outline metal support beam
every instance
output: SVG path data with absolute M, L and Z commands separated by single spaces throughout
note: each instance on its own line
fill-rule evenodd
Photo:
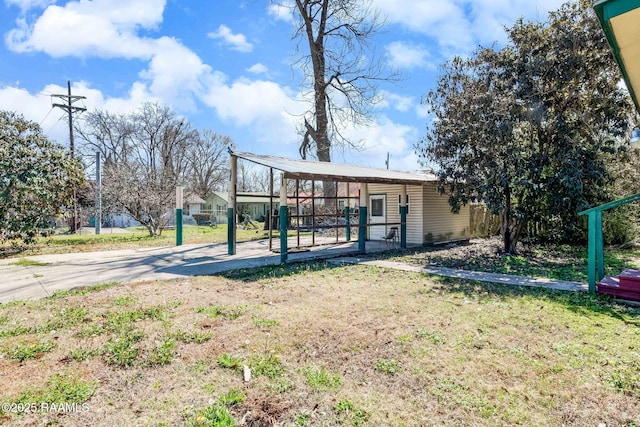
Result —
M 368 187 L 366 183 L 362 183 L 360 188 L 359 215 L 358 242 L 358 247 L 360 253 L 366 253 L 367 222 L 368 218 L 367 212 L 368 197 Z
M 345 219 L 345 223 L 346 227 L 345 232 L 345 237 L 347 242 L 351 241 L 351 237 L 350 218 L 350 209 L 348 205 L 344 207 Z
M 400 248 L 407 248 L 407 226 L 406 222 L 407 212 L 407 185 L 401 185 L 401 194 L 400 215 L 401 219 L 400 236 Z
M 269 222 L 268 227 L 268 231 L 269 241 L 268 245 L 270 252 L 273 248 L 272 245 L 273 233 L 274 211 L 274 202 L 273 204 L 274 190 L 273 168 L 269 168 L 269 196 L 270 194 L 269 203 L 269 215 L 266 217 Z
M 287 181 L 283 172 L 281 175 L 280 198 L 279 223 L 280 223 L 280 259 L 282 264 L 287 263 L 288 249 L 288 243 L 287 238 L 288 226 L 287 228 L 288 220 L 287 193 Z
M 228 255 L 235 255 L 236 251 L 236 205 L 237 171 L 237 158 L 234 154 L 230 154 L 230 178 L 228 191 L 229 195 L 228 218 L 227 217 L 228 231 Z
M 602 211 L 597 211 L 595 214 L 596 218 L 595 231 L 596 262 L 596 282 L 602 280 L 604 276 L 604 249 L 602 225 Z
M 176 186 L 176 216 L 175 220 L 176 234 L 176 246 L 181 246 L 183 243 L 183 186 Z

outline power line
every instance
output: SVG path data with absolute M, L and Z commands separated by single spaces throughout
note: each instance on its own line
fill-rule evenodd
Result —
M 67 112 L 69 123 L 70 147 L 70 153 L 71 157 L 74 157 L 74 146 L 73 123 L 73 112 L 79 112 L 86 111 L 86 108 L 82 107 L 73 106 L 74 102 L 85 99 L 87 98 L 84 96 L 71 95 L 71 88 L 70 81 L 68 81 L 68 94 L 52 94 L 51 97 L 59 98 L 66 101 L 68 103 L 64 104 L 53 103 L 51 107 L 58 107 L 62 109 Z
M 41 121 L 39 125 L 42 126 L 42 125 L 49 115 L 53 110 L 53 105 Z

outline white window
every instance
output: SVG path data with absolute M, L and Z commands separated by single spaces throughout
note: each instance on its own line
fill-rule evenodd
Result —
M 408 216 L 410 213 L 410 195 L 408 194 L 406 194 L 406 202 L 407 209 L 406 211 Z M 402 214 L 401 213 L 400 210 L 402 198 L 402 195 L 399 194 L 398 197 L 398 215 Z

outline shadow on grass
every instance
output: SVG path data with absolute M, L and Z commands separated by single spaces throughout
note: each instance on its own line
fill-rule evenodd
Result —
M 311 272 L 336 269 L 341 265 L 320 260 L 316 261 L 289 263 L 288 264 L 272 265 L 243 269 L 234 270 L 217 273 L 216 275 L 229 279 L 245 282 L 253 282 L 266 279 L 272 279 L 295 276 Z
M 380 254 L 377 259 L 390 259 L 415 265 L 426 266 L 426 265 L 495 273 L 510 274 L 560 280 L 587 282 L 587 248 L 583 245 L 555 244 L 524 244 L 519 254 L 515 255 L 502 253 L 499 240 L 493 239 L 480 239 L 476 242 L 465 245 L 455 245 L 427 247 L 405 251 L 397 251 Z M 617 275 L 626 268 L 640 268 L 640 249 L 623 249 L 616 247 L 607 247 L 604 254 L 605 275 Z
M 511 299 L 529 297 L 561 304 L 574 313 L 588 316 L 594 313 L 607 315 L 621 320 L 625 323 L 640 326 L 640 308 L 632 307 L 618 303 L 608 296 L 599 294 L 590 294 L 582 292 L 562 291 L 539 287 L 515 286 L 437 276 L 429 276 L 436 286 L 435 290 L 442 292 L 458 293 L 475 300 L 484 301 L 497 298 L 505 301 Z

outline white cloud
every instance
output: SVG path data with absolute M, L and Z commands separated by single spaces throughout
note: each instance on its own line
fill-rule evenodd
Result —
M 473 36 L 466 30 L 469 26 L 462 8 L 453 0 L 373 0 L 374 7 L 380 10 L 390 23 L 400 24 L 414 32 L 427 35 L 436 39 L 441 47 L 457 50 L 462 50 L 473 44 Z
M 429 111 L 431 107 L 429 105 L 421 103 L 417 105 L 415 109 L 416 111 L 416 115 L 420 118 L 428 118 L 430 114 Z
M 96 0 L 92 2 L 71 2 L 62 7 L 55 5 L 49 6 L 37 20 L 32 24 L 22 17 L 16 21 L 17 27 L 6 34 L 5 41 L 9 49 L 18 52 L 40 51 L 54 57 L 70 56 L 83 57 L 93 56 L 107 58 L 121 57 L 146 59 L 154 54 L 152 40 L 138 37 L 135 30 L 153 28 L 161 23 L 166 0 L 140 0 L 122 1 Z
M 385 15 L 389 23 L 398 24 L 416 33 L 423 34 L 435 39 L 445 56 L 461 53 L 467 53 L 472 50 L 479 44 L 487 45 L 495 41 L 504 42 L 506 38 L 503 27 L 512 25 L 520 16 L 532 20 L 545 19 L 549 11 L 558 9 L 567 0 L 542 0 L 538 1 L 522 0 L 373 0 L 373 5 Z
M 384 168 L 388 152 L 390 157 L 390 169 L 403 170 L 415 170 L 419 167 L 416 160 L 416 156 L 412 154 L 412 146 L 417 137 L 417 130 L 411 126 L 395 123 L 385 116 L 377 117 L 375 122 L 369 126 L 345 129 L 344 133 L 352 140 L 356 141 L 361 140 L 364 145 L 360 151 L 348 150 L 341 157 L 339 152 L 334 152 L 334 161 L 343 161 L 354 164 L 368 165 L 373 167 Z
M 39 8 L 43 9 L 52 4 L 57 0 L 5 0 L 5 3 L 9 6 L 13 5 L 19 7 L 23 13 L 29 10 Z
M 193 110 L 195 106 L 193 96 L 204 92 L 203 81 L 212 70 L 195 53 L 172 37 L 146 38 L 138 36 L 137 30 L 154 28 L 161 23 L 166 0 L 97 0 L 90 2 L 70 2 L 63 7 L 50 5 L 31 26 L 23 18 L 17 21 L 18 28 L 9 32 L 6 38 L 8 46 L 16 52 L 39 51 L 56 58 L 65 56 L 139 59 L 148 61 L 148 68 L 140 72 L 141 81 L 135 83 L 131 90 L 139 94 L 143 92 L 150 98 L 163 101 L 181 110 Z
M 154 42 L 154 49 L 155 53 L 149 64 L 148 69 L 140 73 L 141 78 L 150 80 L 149 91 L 152 95 L 171 103 L 178 109 L 187 110 L 193 110 L 195 107 L 192 101 L 192 95 L 202 93 L 204 89 L 204 81 L 211 72 L 211 67 L 203 63 L 198 55 L 174 39 L 167 37 L 163 37 Z
M 245 36 L 242 34 L 234 34 L 229 27 L 224 25 L 220 25 L 216 31 L 208 33 L 208 37 L 215 39 L 221 39 L 225 45 L 229 46 L 233 50 L 245 53 L 251 52 L 253 49 L 253 45 L 247 41 Z
M 384 108 L 393 107 L 395 110 L 403 112 L 409 111 L 414 105 L 413 97 L 399 95 L 388 91 L 381 91 L 380 96 L 381 101 L 375 106 L 380 108 Z
M 306 105 L 302 105 L 296 101 L 294 96 L 284 88 L 273 82 L 264 80 L 257 80 L 239 79 L 230 84 L 226 83 L 226 76 L 218 73 L 209 85 L 209 93 L 202 99 L 206 104 L 216 109 L 218 116 L 225 120 L 231 121 L 238 126 L 247 126 L 256 124 L 286 128 L 291 131 L 291 121 L 287 116 L 299 114 Z
M 403 69 L 407 69 L 419 67 L 426 67 L 428 64 L 427 60 L 429 56 L 429 53 L 427 49 L 421 46 L 414 45 L 403 42 L 394 42 L 386 46 L 386 49 L 390 59 L 391 64 L 396 68 Z
M 257 63 L 246 69 L 249 73 L 258 74 L 263 74 L 268 73 L 268 69 L 264 64 L 260 63 Z
M 294 6 L 292 2 L 288 1 L 283 1 L 278 3 L 273 3 L 268 6 L 268 14 L 274 18 L 274 19 L 290 23 L 294 22 L 294 16 L 292 12 Z

